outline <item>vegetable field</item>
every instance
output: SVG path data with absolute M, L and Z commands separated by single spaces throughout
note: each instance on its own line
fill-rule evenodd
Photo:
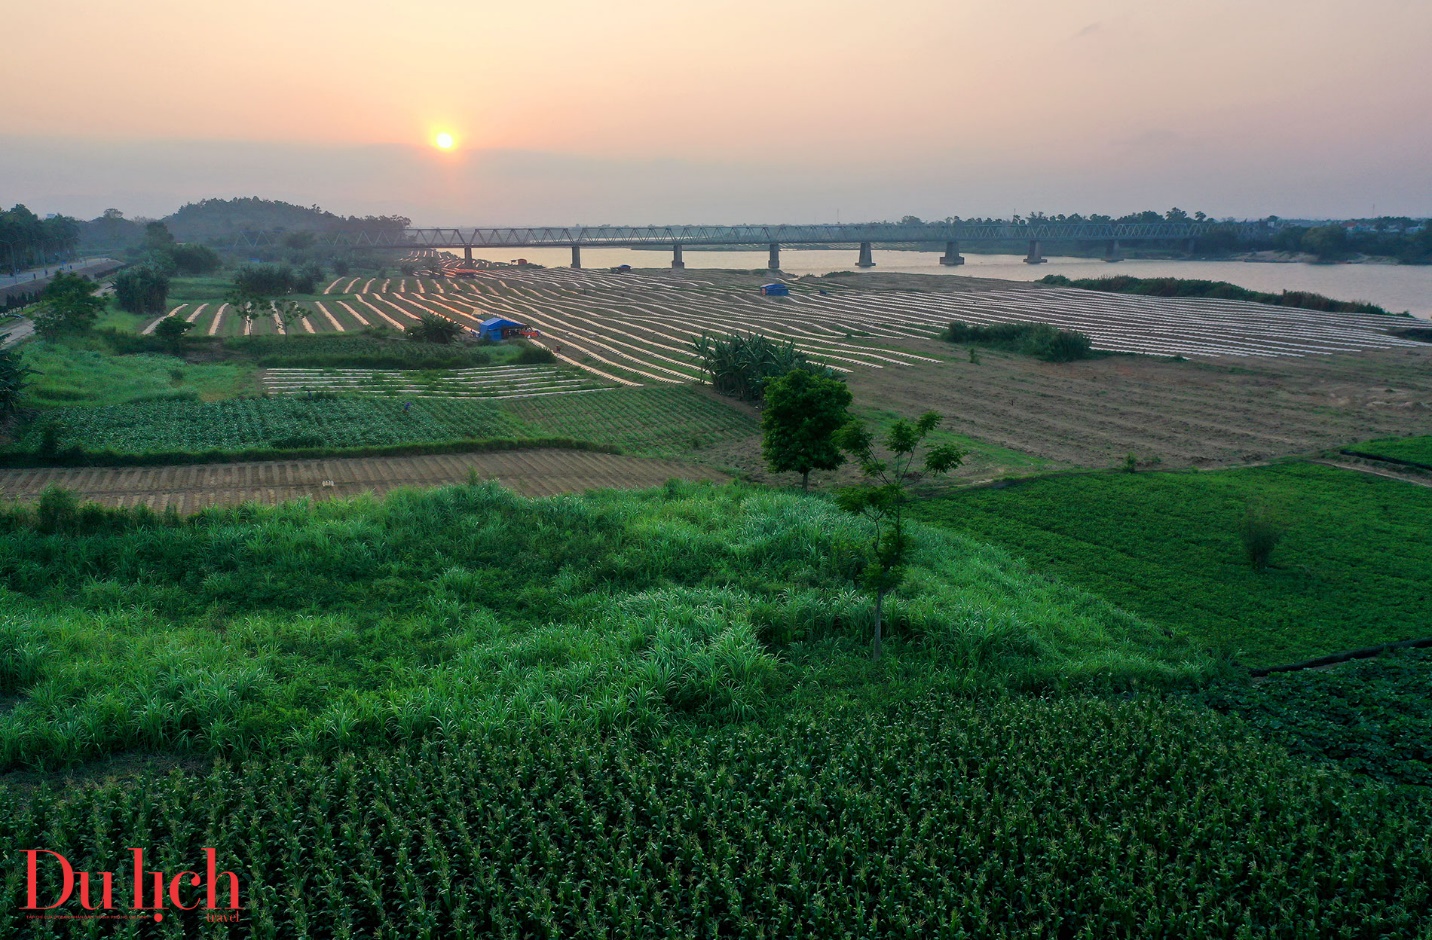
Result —
M 1160 624 L 1258 665 L 1286 663 L 1337 651 L 1432 634 L 1432 489 L 1319 465 L 1300 463 L 1206 473 L 1089 474 L 1046 478 L 1004 488 L 960 492 L 920 505 L 922 517 L 1005 547 L 1043 571 L 1060 576 Z M 1255 573 L 1245 558 L 1237 527 L 1250 501 L 1266 503 L 1285 519 L 1288 532 L 1274 553 L 1274 569 Z
M 1426 469 L 1432 469 L 1432 436 L 1420 436 L 1406 438 L 1376 440 L 1346 448 L 1346 452 L 1351 454 L 1391 460 L 1416 466 Z
M 618 386 L 577 370 L 539 365 L 515 365 L 443 370 L 409 371 L 405 370 L 273 368 L 264 371 L 262 381 L 267 392 L 279 395 L 310 395 L 314 393 L 329 393 L 350 396 L 401 398 L 510 399 L 597 391 Z
M 204 777 L 177 773 L 54 793 L 0 796 L 0 837 L 9 845 L 47 845 L 87 870 L 125 870 L 124 846 L 150 846 L 146 861 L 165 872 L 201 868 L 203 846 L 240 877 L 241 923 L 257 937 L 817 937 L 821 938 L 1366 936 L 1419 938 L 1432 929 L 1432 812 L 1315 772 L 1215 714 L 1145 701 L 1119 704 L 1072 696 L 1056 700 L 925 701 L 871 715 L 831 714 L 649 739 L 622 734 L 506 733 L 463 742 L 323 759 L 305 757 L 220 765 Z M 0 910 L 0 933 L 25 930 L 20 866 L 12 866 Z M 164 928 L 199 931 L 198 917 L 170 908 Z M 37 936 L 55 936 L 84 924 L 58 922 Z
M 17 460 L 64 459 L 102 464 L 106 459 L 150 455 L 161 461 L 184 455 L 244 454 L 249 457 L 297 450 L 341 452 L 346 449 L 498 439 L 517 441 L 560 437 L 652 456 L 672 456 L 689 451 L 694 439 L 700 447 L 743 439 L 757 432 L 756 419 L 688 387 L 594 390 L 586 394 L 524 395 L 503 384 L 513 398 L 493 394 L 485 400 L 415 394 L 363 396 L 325 394 L 239 399 L 214 402 L 159 401 L 95 408 L 69 408 L 28 425 L 20 438 L 0 452 Z
M 1395 785 L 1421 788 L 1421 796 L 1432 796 L 1432 649 L 1409 649 L 1340 664 L 1333 668 L 1274 674 L 1256 685 L 1245 683 L 1218 684 L 1200 694 L 1197 699 L 1243 719 L 1296 754 L 1338 764 L 1343 769 Z

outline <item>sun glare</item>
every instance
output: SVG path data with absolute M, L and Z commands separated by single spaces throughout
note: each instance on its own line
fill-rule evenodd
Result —
M 434 141 L 436 146 L 440 149 L 445 150 L 451 149 L 454 145 L 454 138 L 450 133 L 442 132 L 437 134 Z

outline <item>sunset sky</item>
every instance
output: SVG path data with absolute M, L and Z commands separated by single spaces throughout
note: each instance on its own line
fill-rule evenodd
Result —
M 398 212 L 425 224 L 559 224 L 850 220 L 1180 207 L 1242 217 L 1432 214 L 1432 6 L 1427 0 L 1020 0 L 884 0 L 749 0 L 390 4 L 364 0 L 254 0 L 240 4 L 59 1 L 10 5 L 4 15 L 7 53 L 0 61 L 0 202 L 91 217 L 110 207 L 154 217 L 206 196 L 260 195 L 357 214 Z M 432 145 L 439 131 L 454 135 L 448 152 Z

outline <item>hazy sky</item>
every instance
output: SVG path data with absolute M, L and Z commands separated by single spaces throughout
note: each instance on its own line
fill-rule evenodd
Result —
M 9 5 L 2 15 L 7 46 L 0 68 L 0 202 L 91 217 L 108 207 L 157 217 L 206 196 L 260 195 L 357 214 L 399 212 L 425 224 L 530 224 L 846 220 L 1181 207 L 1222 216 L 1432 214 L 1432 0 L 734 0 L 378 3 L 373 0 L 249 0 L 243 3 L 55 1 Z M 440 129 L 457 137 L 452 153 L 430 145 Z

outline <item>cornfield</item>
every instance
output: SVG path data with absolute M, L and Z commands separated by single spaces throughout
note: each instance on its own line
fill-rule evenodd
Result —
M 864 717 L 841 711 L 643 741 L 623 734 L 500 733 L 461 743 L 341 756 L 216 764 L 209 774 L 150 775 L 57 793 L 7 791 L 0 805 L 0 841 L 61 852 L 79 869 L 116 871 L 116 899 L 126 892 L 127 846 L 146 847 L 148 867 L 169 872 L 195 868 L 205 846 L 240 877 L 241 929 L 262 938 L 663 937 L 1417 937 L 1432 931 L 1432 815 L 1425 804 L 1395 806 L 1381 790 L 1358 791 L 1338 776 L 1314 772 L 1210 711 L 1155 702 L 1071 698 L 920 701 Z M 132 923 L 24 920 L 23 864 L 7 866 L 0 930 L 5 936 L 138 936 Z M 186 914 L 170 908 L 156 936 L 199 936 L 202 910 Z

